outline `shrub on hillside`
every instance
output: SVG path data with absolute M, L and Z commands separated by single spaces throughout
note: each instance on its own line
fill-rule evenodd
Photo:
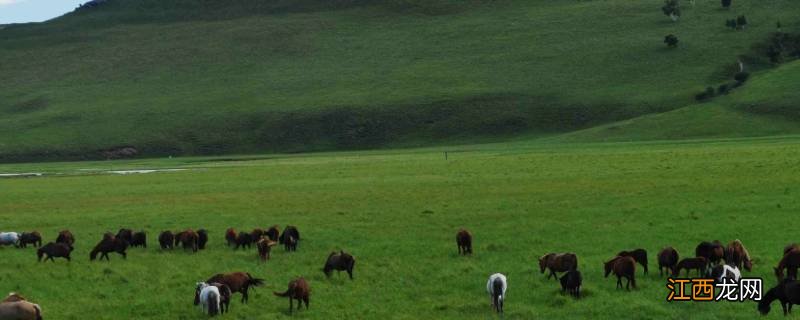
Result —
M 741 71 L 743 72 L 739 72 L 734 75 L 734 80 L 735 80 L 739 83 L 743 83 L 747 81 L 749 77 L 749 73 L 745 71 Z
M 727 94 L 730 90 L 730 89 L 727 84 L 723 84 L 718 87 L 717 92 L 718 95 L 722 95 Z
M 740 15 L 736 20 L 737 28 L 740 29 L 744 29 L 748 23 L 746 18 L 744 15 Z
M 681 15 L 680 6 L 679 0 L 665 0 L 665 4 L 662 8 L 663 13 L 669 17 L 674 21 L 677 21 Z
M 695 98 L 698 101 L 704 101 L 712 98 L 715 96 L 715 92 L 714 88 L 710 86 L 706 88 L 706 90 L 696 95 Z
M 728 19 L 725 24 L 726 26 L 732 29 L 737 29 L 737 24 L 735 19 Z
M 668 47 L 672 48 L 676 47 L 679 41 L 677 37 L 678 36 L 672 35 L 674 34 L 670 34 L 666 36 L 665 37 L 663 42 L 666 43 Z
M 721 3 L 722 7 L 727 8 L 729 8 L 731 6 L 732 0 L 721 0 Z

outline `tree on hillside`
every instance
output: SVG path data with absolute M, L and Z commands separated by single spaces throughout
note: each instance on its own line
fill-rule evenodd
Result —
M 672 35 L 674 34 L 670 34 L 666 36 L 665 35 L 664 43 L 666 43 L 668 47 L 672 48 L 677 47 L 677 45 L 679 41 L 677 37 L 678 36 Z
M 739 29 L 744 29 L 748 23 L 746 18 L 744 15 L 740 15 L 736 20 L 738 30 Z
M 731 6 L 732 0 L 721 0 L 721 3 L 722 7 L 727 8 L 729 8 Z
M 663 13 L 668 16 L 674 21 L 678 20 L 681 14 L 679 0 L 665 0 L 665 4 L 662 8 Z
M 726 20 L 726 26 L 731 28 L 732 29 L 737 29 L 737 24 L 735 19 L 730 19 Z

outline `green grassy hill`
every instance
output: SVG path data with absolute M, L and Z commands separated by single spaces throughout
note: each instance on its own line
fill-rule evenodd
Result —
M 649 115 L 574 132 L 547 139 L 552 142 L 600 141 L 629 141 L 707 138 L 730 138 L 794 134 L 800 134 L 800 85 L 800 61 L 796 61 L 759 75 L 742 87 L 724 96 L 720 96 L 708 103 L 695 104 L 668 112 Z
M 83 9 L 43 24 L 16 25 L 0 30 L 0 161 L 100 158 L 99 150 L 131 144 L 147 155 L 180 155 L 353 149 L 492 140 L 518 135 L 548 136 L 654 113 L 660 113 L 691 105 L 697 89 L 729 79 L 738 57 L 774 30 L 777 19 L 790 31 L 800 3 L 788 0 L 769 1 L 737 0 L 731 10 L 723 10 L 716 1 L 685 4 L 681 20 L 675 24 L 660 12 L 661 1 L 432 1 L 396 0 L 210 1 L 110 0 L 98 7 Z M 746 31 L 725 29 L 724 20 L 746 13 L 750 24 Z M 680 37 L 679 49 L 668 50 L 661 41 L 670 32 Z M 769 91 L 752 90 L 752 97 Z M 793 118 L 786 126 L 794 128 Z

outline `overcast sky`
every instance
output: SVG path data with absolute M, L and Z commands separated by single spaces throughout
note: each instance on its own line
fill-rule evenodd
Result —
M 51 19 L 62 15 L 75 9 L 80 4 L 89 0 L 0 0 L 0 24 L 34 22 L 39 22 Z

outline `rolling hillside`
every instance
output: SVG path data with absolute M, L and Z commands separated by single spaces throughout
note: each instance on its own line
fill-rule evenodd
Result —
M 661 13 L 661 1 L 458 1 L 374 0 L 304 1 L 110 0 L 96 7 L 86 8 L 42 24 L 12 25 L 0 31 L 0 161 L 102 158 L 100 150 L 131 145 L 145 155 L 182 155 L 356 149 L 496 140 L 514 136 L 544 137 L 686 107 L 699 89 L 730 79 L 738 57 L 775 30 L 777 19 L 790 31 L 798 28 L 793 22 L 800 7 L 796 1 L 735 1 L 733 8 L 724 11 L 715 0 L 684 6 L 681 21 L 674 23 Z M 724 27 L 724 21 L 745 13 L 751 25 L 739 32 Z M 679 48 L 668 50 L 661 40 L 670 33 L 680 36 Z M 753 99 L 764 91 L 755 89 L 746 94 Z M 789 99 L 775 105 L 793 107 Z M 685 138 L 681 135 L 662 136 L 652 138 Z M 785 125 L 794 129 L 794 118 Z

